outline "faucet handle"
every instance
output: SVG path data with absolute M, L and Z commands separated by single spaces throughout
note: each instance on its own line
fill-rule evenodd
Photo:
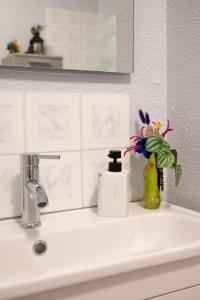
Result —
M 39 154 L 37 155 L 38 159 L 60 159 L 60 155 L 41 155 Z
M 60 159 L 60 156 L 58 155 L 41 155 L 37 153 L 24 153 L 23 155 L 22 153 L 23 168 L 26 169 L 34 168 L 38 168 L 40 158 L 41 159 Z

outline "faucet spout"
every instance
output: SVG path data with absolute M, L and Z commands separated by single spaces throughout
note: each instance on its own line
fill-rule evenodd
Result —
M 46 207 L 48 204 L 48 198 L 46 193 L 45 190 L 41 184 L 36 182 L 37 181 L 28 181 L 26 184 L 26 186 L 30 193 L 33 195 L 34 201 L 36 201 L 36 205 L 40 208 Z
M 46 193 L 43 187 L 41 186 L 40 185 L 37 189 L 36 193 L 37 195 L 37 206 L 40 208 L 46 207 L 48 204 L 48 198 Z
M 41 184 L 34 180 L 28 180 L 24 185 L 24 189 L 23 194 L 24 192 L 23 203 L 23 207 L 21 223 L 22 226 L 27 229 L 34 229 L 40 226 L 41 226 L 40 215 L 40 208 L 46 207 L 48 203 L 48 199 L 45 191 Z
M 39 159 L 46 159 L 50 158 L 59 159 L 61 156 L 53 155 L 40 155 L 36 153 L 30 154 L 22 154 L 22 162 L 23 184 L 23 192 L 22 213 L 21 224 L 24 228 L 29 229 L 35 229 L 41 225 L 40 216 L 40 208 L 45 208 L 48 204 L 48 198 L 45 190 L 40 183 L 39 178 Z

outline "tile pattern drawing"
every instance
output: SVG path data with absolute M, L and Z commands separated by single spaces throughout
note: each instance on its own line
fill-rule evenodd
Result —
M 80 99 L 79 95 L 73 95 L 61 93 L 41 93 L 26 93 L 26 106 L 27 128 L 26 132 L 27 150 L 30 151 L 55 151 L 80 150 Z

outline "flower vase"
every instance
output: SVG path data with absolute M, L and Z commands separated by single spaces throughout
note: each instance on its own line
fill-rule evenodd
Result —
M 155 155 L 156 154 L 152 153 L 144 169 L 144 189 L 143 204 L 145 208 L 150 209 L 158 209 L 160 205 L 160 191 L 159 174 L 159 170 L 157 169 Z

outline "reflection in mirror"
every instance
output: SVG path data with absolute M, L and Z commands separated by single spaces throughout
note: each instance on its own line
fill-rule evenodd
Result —
M 132 73 L 133 41 L 133 0 L 42 0 L 38 1 L 32 0 L 0 0 L 0 26 L 1 30 L 0 37 L 0 61 L 3 66 L 33 67 L 57 69 L 90 70 L 95 71 Z

